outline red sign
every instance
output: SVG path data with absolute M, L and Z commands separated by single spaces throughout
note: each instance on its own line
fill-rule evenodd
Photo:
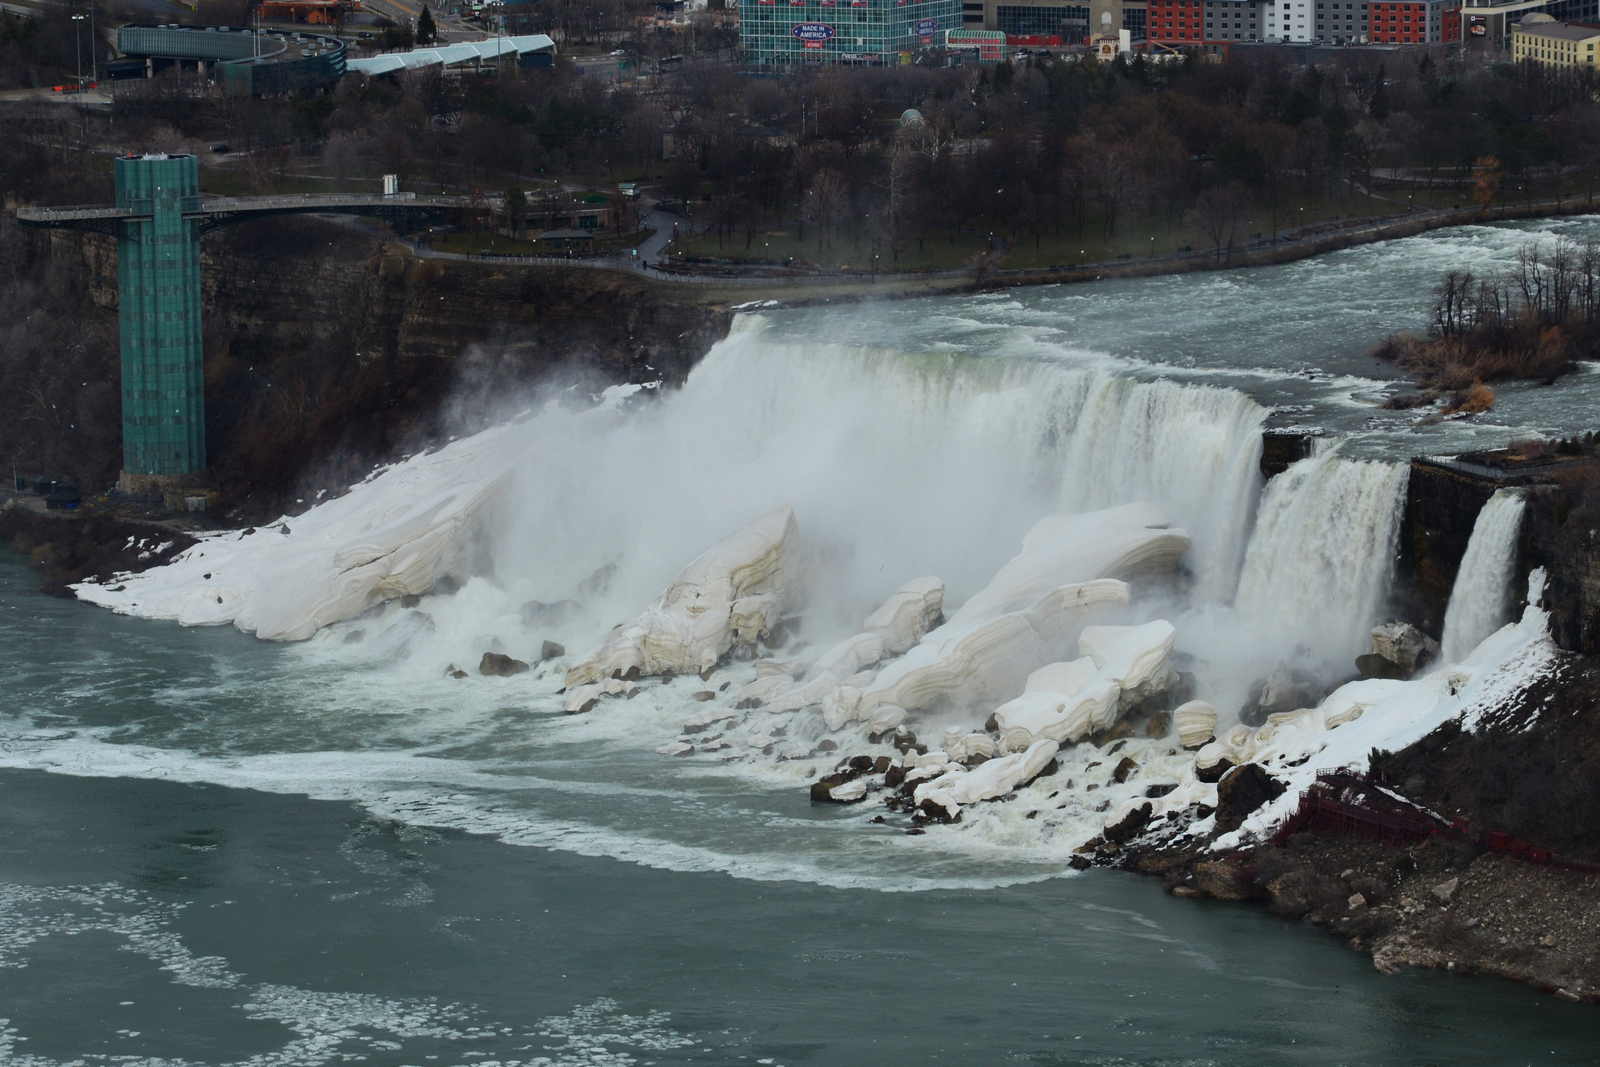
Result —
M 1062 47 L 1063 40 L 1060 36 L 1042 35 L 1012 35 L 1008 34 L 1005 41 L 1009 47 Z
M 821 41 L 815 41 L 807 40 L 803 42 L 804 47 L 810 49 L 820 49 L 824 47 L 824 43 Z

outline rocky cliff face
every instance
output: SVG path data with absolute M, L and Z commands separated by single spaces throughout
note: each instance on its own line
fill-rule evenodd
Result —
M 1552 637 L 1563 650 L 1588 653 L 1600 652 L 1600 517 L 1584 506 L 1584 496 L 1565 487 L 1546 487 L 1530 493 L 1524 524 L 1522 546 L 1525 568 L 1544 567 L 1547 573 L 1544 602 L 1550 611 Z
M 305 492 L 349 483 L 381 460 L 444 434 L 469 430 L 520 394 L 550 380 L 594 385 L 661 380 L 675 385 L 728 329 L 727 310 L 682 300 L 648 281 L 618 272 L 417 259 L 401 247 L 322 221 L 301 219 L 257 221 L 203 240 L 208 451 L 226 503 L 243 519 L 262 518 Z M 116 328 L 115 243 L 105 237 L 59 235 L 51 254 L 80 264 L 101 330 Z M 117 381 L 115 352 L 102 353 L 80 378 Z M 114 469 L 96 473 L 95 488 L 116 478 Z

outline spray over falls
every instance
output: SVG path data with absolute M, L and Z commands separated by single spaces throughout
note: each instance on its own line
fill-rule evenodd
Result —
M 596 407 L 552 400 L 524 417 L 381 471 L 343 497 L 267 529 L 209 539 L 170 566 L 79 589 L 82 597 L 131 614 L 238 626 L 266 637 L 298 639 L 328 631 L 343 657 L 434 675 L 489 653 L 545 663 L 508 684 L 549 710 L 590 711 L 641 747 L 801 782 L 841 755 L 858 757 L 828 798 L 855 802 L 896 780 L 909 808 L 953 818 L 970 804 L 1010 795 L 1053 766 L 1068 781 L 1032 832 L 1074 845 L 1137 812 L 1185 811 L 1213 788 L 1196 774 L 1194 750 L 1225 741 L 1230 764 L 1285 723 L 1235 726 L 1249 682 L 1284 662 L 1348 663 L 1380 609 L 1392 560 L 1406 469 L 1323 451 L 1263 487 L 1259 466 L 1264 408 L 1232 389 L 1133 379 L 1057 364 L 773 341 L 751 315 L 673 393 L 610 390 Z M 1373 696 L 1357 693 L 1317 727 L 1340 727 Z M 429 596 L 445 578 L 466 586 L 452 598 Z M 1115 761 L 1096 742 L 1121 745 Z

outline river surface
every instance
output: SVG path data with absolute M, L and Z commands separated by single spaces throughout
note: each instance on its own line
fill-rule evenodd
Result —
M 712 355 L 681 393 L 592 440 L 551 421 L 549 461 L 510 489 L 491 569 L 453 597 L 424 597 L 425 629 L 396 605 L 297 645 L 267 644 L 229 628 L 186 628 L 41 596 L 21 558 L 0 558 L 0 1062 L 27 1064 L 736 1064 L 1574 1064 L 1600 1061 L 1600 1015 L 1501 981 L 1419 973 L 1384 978 L 1334 938 L 1251 907 L 1178 901 L 1149 879 L 1065 867 L 1078 827 L 1020 818 L 909 837 L 860 809 L 813 808 L 801 783 L 824 759 L 775 766 L 736 749 L 713 758 L 661 757 L 701 684 L 690 677 L 577 717 L 561 715 L 557 675 L 450 681 L 442 668 L 496 646 L 523 655 L 550 636 L 578 649 L 648 601 L 696 552 L 763 509 L 788 499 L 835 566 L 810 626 L 852 621 L 909 576 L 942 573 L 956 601 L 980 587 L 1039 515 L 1142 498 L 1162 504 L 1195 536 L 1189 599 L 1162 604 L 1210 691 L 1228 695 L 1297 642 L 1343 658 L 1381 608 L 1407 456 L 1591 428 L 1599 379 L 1584 371 L 1552 387 L 1504 385 L 1494 414 L 1432 425 L 1374 406 L 1399 383 L 1364 354 L 1382 332 L 1421 326 L 1435 276 L 1450 265 L 1504 263 L 1528 234 L 1589 233 L 1593 219 L 1514 227 L 1465 228 L 1264 270 L 763 314 Z M 557 599 L 608 559 L 621 562 L 614 590 L 566 632 L 537 632 L 518 621 L 522 598 Z M 1253 470 L 1262 425 L 1313 425 L 1345 443 L 1266 487 Z

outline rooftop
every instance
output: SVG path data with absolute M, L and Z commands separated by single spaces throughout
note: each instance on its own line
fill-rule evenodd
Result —
M 1518 32 L 1529 35 L 1575 42 L 1587 41 L 1600 37 L 1600 26 L 1595 25 L 1541 21 L 1531 22 L 1526 19 L 1517 25 Z

